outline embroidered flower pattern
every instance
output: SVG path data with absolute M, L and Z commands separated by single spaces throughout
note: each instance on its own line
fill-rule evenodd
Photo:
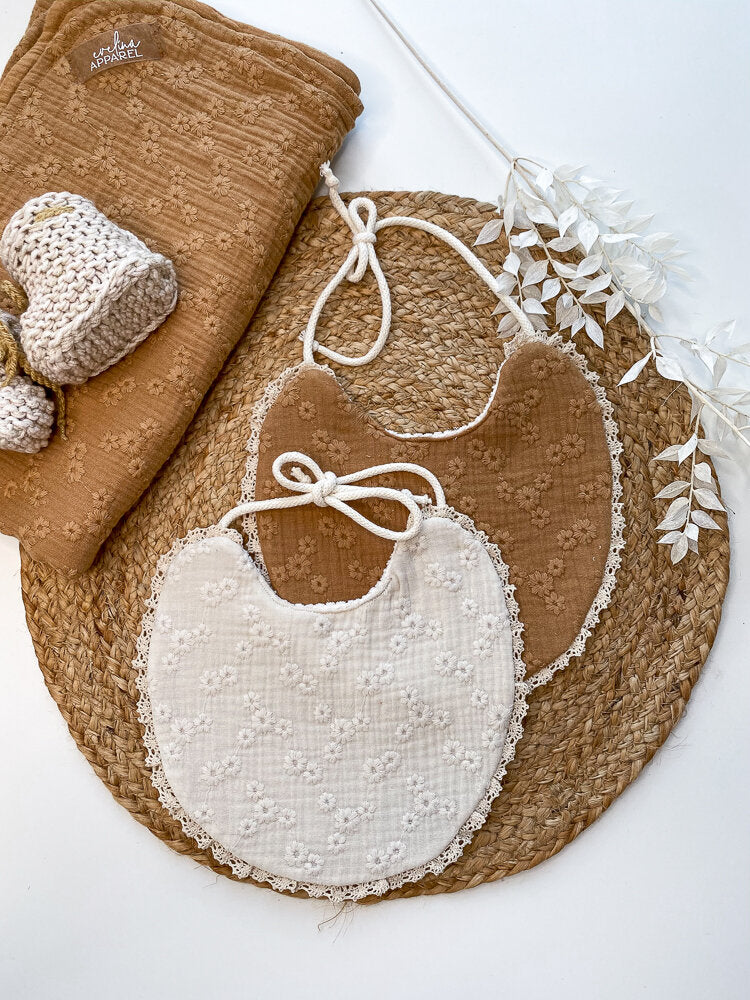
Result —
M 298 664 L 286 662 L 281 668 L 280 673 L 281 680 L 286 686 L 297 690 L 304 694 L 313 694 L 317 688 L 318 684 L 318 680 L 312 673 L 304 672 Z
M 389 750 L 378 756 L 366 759 L 364 766 L 364 773 L 368 780 L 377 783 L 382 782 L 385 778 L 399 767 L 401 763 L 401 754 L 396 751 Z
M 579 518 L 574 522 L 570 528 L 564 529 L 558 533 L 557 539 L 560 546 L 563 551 L 568 551 L 594 539 L 596 536 L 596 530 L 592 522 L 587 518 Z
M 199 625 L 192 629 L 177 629 L 172 631 L 169 637 L 168 648 L 162 662 L 168 673 L 173 673 L 178 670 L 180 666 L 195 647 L 202 645 L 207 642 L 211 635 L 210 630 L 204 625 Z
M 391 868 L 396 865 L 406 852 L 406 844 L 401 840 L 395 840 L 388 843 L 387 847 L 373 851 L 367 855 L 367 867 L 373 874 L 380 875 Z
M 323 774 L 321 765 L 310 761 L 301 750 L 290 750 L 285 757 L 283 763 L 284 770 L 290 774 L 301 778 L 306 782 L 313 784 L 318 784 L 322 780 Z
M 458 740 L 452 740 L 444 743 L 442 755 L 444 761 L 450 765 L 455 766 L 459 766 L 469 773 L 474 774 L 478 772 L 481 766 L 481 756 L 478 751 L 464 747 Z
M 323 866 L 323 860 L 320 854 L 310 851 L 303 842 L 294 840 L 288 846 L 286 852 L 286 859 L 290 866 L 298 870 L 303 875 L 308 877 L 316 875 Z
M 283 829 L 289 829 L 296 824 L 297 816 L 295 809 L 280 806 L 276 801 L 265 793 L 265 787 L 263 781 L 253 780 L 246 784 L 246 794 L 251 803 L 251 811 L 240 821 L 239 836 L 243 837 L 252 836 L 263 826 L 274 824 Z
M 392 684 L 395 676 L 393 664 L 385 662 L 379 664 L 374 670 L 361 672 L 357 678 L 357 686 L 363 691 L 367 693 L 374 693 L 383 690 Z
M 469 682 L 474 672 L 474 668 L 472 664 L 464 659 L 460 658 L 454 653 L 446 651 L 440 651 L 436 657 L 434 663 L 435 668 L 443 677 L 452 676 L 463 682 Z
M 219 693 L 222 688 L 231 687 L 237 683 L 237 673 L 235 668 L 230 665 L 226 665 L 217 670 L 207 670 L 202 673 L 199 680 L 200 687 L 206 696 L 211 697 Z
M 456 592 L 460 588 L 462 580 L 462 575 L 457 571 L 448 569 L 435 562 L 427 565 L 425 571 L 425 582 L 430 586 L 437 588 L 444 588 L 449 591 Z
M 426 788 L 426 780 L 422 774 L 411 774 L 407 780 L 407 785 L 413 796 L 413 809 L 403 815 L 402 820 L 402 828 L 405 834 L 413 833 L 425 820 L 437 815 L 445 817 L 451 817 L 455 815 L 457 807 L 454 799 L 447 797 L 442 797 Z
M 352 615 L 297 611 L 284 625 L 269 613 L 263 589 L 246 588 L 247 557 L 225 553 L 218 562 L 210 537 L 182 550 L 175 586 L 195 588 L 190 601 L 161 602 L 151 626 L 162 686 L 151 710 L 162 735 L 158 749 L 177 796 L 188 771 L 199 790 L 198 804 L 190 814 L 212 837 L 214 829 L 225 831 L 225 848 L 254 862 L 273 850 L 286 878 L 325 883 L 329 872 L 347 871 L 352 859 L 374 879 L 403 868 L 413 847 L 431 838 L 444 845 L 457 829 L 466 794 L 475 803 L 482 792 L 483 766 L 489 756 L 496 760 L 505 741 L 509 711 L 494 679 L 511 665 L 506 646 L 510 622 L 482 589 L 470 595 L 461 590 L 484 566 L 481 544 L 466 539 L 448 554 L 427 545 L 415 557 L 414 585 L 394 587 L 386 624 L 377 617 L 378 601 L 363 602 Z M 315 559 L 316 538 L 301 536 L 298 554 Z M 180 707 L 186 686 L 187 668 L 192 678 L 190 712 Z M 496 568 L 487 565 L 488 586 L 496 587 Z M 214 572 L 202 574 L 202 558 L 214 564 Z M 162 660 L 174 655 L 175 669 Z

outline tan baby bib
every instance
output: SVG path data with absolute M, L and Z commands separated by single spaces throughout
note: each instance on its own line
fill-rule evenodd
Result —
M 373 202 L 361 197 L 344 206 L 329 168 L 322 168 L 334 206 L 353 231 L 353 248 L 314 306 L 303 341 L 303 364 L 287 371 L 268 389 L 253 422 L 244 497 L 265 499 L 275 487 L 269 464 L 275 455 L 297 447 L 320 463 L 344 472 L 384 462 L 412 461 L 433 469 L 444 486 L 450 504 L 472 518 L 502 550 L 517 589 L 529 673 L 558 668 L 583 649 L 584 641 L 612 591 L 623 530 L 619 506 L 619 446 L 610 403 L 573 344 L 523 328 L 506 350 L 509 354 L 483 413 L 467 427 L 432 434 L 398 435 L 381 426 L 347 396 L 331 371 L 310 359 L 314 351 L 346 365 L 368 363 L 382 349 L 390 328 L 390 294 L 375 253 L 376 234 L 382 227 L 396 225 L 422 229 L 446 241 L 491 288 L 494 280 L 476 257 L 452 235 L 415 217 L 378 217 Z M 366 591 L 381 574 L 393 546 L 328 512 L 321 518 L 302 508 L 285 515 L 283 528 L 276 512 L 261 513 L 246 525 L 264 562 L 274 589 L 295 602 L 350 600 Z M 344 277 L 354 280 L 369 266 L 375 275 L 383 301 L 383 320 L 378 340 L 364 356 L 354 359 L 316 343 L 313 335 L 324 304 Z M 378 517 L 393 517 L 393 510 L 382 510 Z M 402 485 L 414 488 L 407 477 Z

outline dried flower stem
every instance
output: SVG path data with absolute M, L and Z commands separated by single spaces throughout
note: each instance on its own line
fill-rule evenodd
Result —
M 690 481 L 676 480 L 658 495 L 675 499 L 658 529 L 666 533 L 662 541 L 672 544 L 672 561 L 680 561 L 688 550 L 697 551 L 699 530 L 720 528 L 704 510 L 692 509 L 694 499 L 707 510 L 723 510 L 707 463 L 696 464 L 696 448 L 708 455 L 726 455 L 718 442 L 698 437 L 705 411 L 714 415 L 720 431 L 728 431 L 745 446 L 750 448 L 750 421 L 743 407 L 750 399 L 750 390 L 730 389 L 720 384 L 728 363 L 750 369 L 750 360 L 739 356 L 750 351 L 749 345 L 719 351 L 711 342 L 719 333 L 731 333 L 731 325 L 710 330 L 703 343 L 685 336 L 657 332 L 650 321 L 662 322 L 656 303 L 665 295 L 669 274 L 685 274 L 673 262 L 682 255 L 672 237 L 664 233 L 641 235 L 636 230 L 649 227 L 650 217 L 630 218 L 630 206 L 618 191 L 582 175 L 581 170 L 565 167 L 553 172 L 535 160 L 511 154 L 432 67 L 377 0 L 367 1 L 456 109 L 500 155 L 509 167 L 498 209 L 502 218 L 488 221 L 475 241 L 479 244 L 493 243 L 504 229 L 510 246 L 498 279 L 498 289 L 516 301 L 536 330 L 547 330 L 547 307 L 554 303 L 556 327 L 573 337 L 581 330 L 601 348 L 605 343 L 602 330 L 589 306 L 606 302 L 605 323 L 609 322 L 625 307 L 649 342 L 649 351 L 623 375 L 620 385 L 633 381 L 650 362 L 664 378 L 686 385 L 693 402 L 690 424 L 692 432 L 685 444 L 669 446 L 656 459 L 681 462 L 691 455 Z M 697 384 L 677 357 L 662 352 L 662 340 L 688 346 L 712 375 L 710 388 Z M 503 314 L 498 333 L 512 337 L 518 324 L 505 306 L 495 311 Z M 579 248 L 584 252 L 576 266 L 554 256 Z M 539 226 L 557 228 L 560 237 L 546 238 Z M 541 247 L 545 260 L 531 256 L 531 247 Z M 733 404 L 724 397 L 737 396 Z

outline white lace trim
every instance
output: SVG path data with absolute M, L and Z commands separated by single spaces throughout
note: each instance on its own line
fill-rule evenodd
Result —
M 596 373 L 590 369 L 586 360 L 578 351 L 573 341 L 564 339 L 560 334 L 528 333 L 518 332 L 505 346 L 506 360 L 518 349 L 528 343 L 539 342 L 552 345 L 571 358 L 592 387 L 600 407 L 612 467 L 612 500 L 610 546 L 600 585 L 579 632 L 567 650 L 528 680 L 530 690 L 548 682 L 554 673 L 567 666 L 571 659 L 583 653 L 587 642 L 598 622 L 601 614 L 611 602 L 624 544 L 625 519 L 623 513 L 620 457 L 623 450 L 612 405 Z M 247 444 L 248 456 L 241 489 L 242 503 L 255 499 L 261 429 L 269 411 L 284 389 L 305 368 L 317 369 L 331 376 L 344 388 L 334 371 L 329 366 L 311 362 L 304 362 L 283 371 L 278 378 L 268 384 L 262 396 L 254 406 L 250 424 L 250 434 Z M 489 412 L 500 382 L 503 363 L 499 368 L 489 400 L 479 415 L 467 424 L 449 431 L 421 433 L 399 433 L 383 428 L 390 436 L 401 439 L 422 439 L 453 436 L 480 423 Z M 248 540 L 248 547 L 264 577 L 268 580 L 269 576 L 262 553 L 256 517 L 251 513 L 242 520 Z
M 599 380 L 598 374 L 590 369 L 584 356 L 579 353 L 574 342 L 563 338 L 559 333 L 547 334 L 541 332 L 530 334 L 519 331 L 505 346 L 506 359 L 527 343 L 542 342 L 554 346 L 573 360 L 592 387 L 601 410 L 612 470 L 612 501 L 610 545 L 603 573 L 602 581 L 577 636 L 565 652 L 535 674 L 528 682 L 530 690 L 547 683 L 555 672 L 567 666 L 571 659 L 583 653 L 588 639 L 599 621 L 601 613 L 610 605 L 616 584 L 616 575 L 621 563 L 621 552 L 625 545 L 624 533 L 626 527 L 622 504 L 621 460 L 623 447 L 618 435 L 618 428 L 612 404 Z
M 150 643 L 159 600 L 169 567 L 174 557 L 187 546 L 200 539 L 223 535 L 242 545 L 241 535 L 236 530 L 215 525 L 191 530 L 184 538 L 176 540 L 169 552 L 160 557 L 152 581 L 152 591 L 146 602 L 134 665 L 138 673 L 136 683 L 139 691 L 138 716 L 144 728 L 144 742 L 147 752 L 146 761 L 161 803 L 181 825 L 184 832 L 202 848 L 210 850 L 217 862 L 228 865 L 238 878 L 251 878 L 281 891 L 303 891 L 313 897 L 327 898 L 335 902 L 360 899 L 372 895 L 379 895 L 421 879 L 429 873 L 439 873 L 459 858 L 477 830 L 483 826 L 492 804 L 502 788 L 502 782 L 523 731 L 523 721 L 528 709 L 527 698 L 532 685 L 526 681 L 523 659 L 523 628 L 508 571 L 498 547 L 465 515 L 451 508 L 429 506 L 424 509 L 424 517 L 443 517 L 457 524 L 476 538 L 485 547 L 502 581 L 511 629 L 514 664 L 514 700 L 502 753 L 496 770 L 483 796 L 447 847 L 435 858 L 426 864 L 384 879 L 344 886 L 323 885 L 292 880 L 255 867 L 238 857 L 208 834 L 182 807 L 167 779 L 155 730 L 147 676 Z

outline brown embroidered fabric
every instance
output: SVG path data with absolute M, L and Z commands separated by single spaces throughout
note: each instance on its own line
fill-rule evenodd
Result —
M 282 255 L 318 179 L 318 164 L 333 154 L 361 110 L 356 77 L 339 62 L 311 49 L 239 24 L 192 0 L 177 4 L 152 0 L 57 0 L 39 3 L 0 83 L 0 228 L 26 200 L 50 190 L 70 190 L 92 199 L 102 211 L 176 262 L 181 289 L 180 303 L 172 317 L 131 356 L 87 384 L 68 392 L 68 441 L 57 435 L 50 446 L 34 457 L 0 452 L 0 530 L 17 536 L 33 558 L 73 572 L 86 568 L 118 519 L 137 500 L 172 451 L 226 357 L 245 328 Z M 117 65 L 81 84 L 74 78 L 66 54 L 104 31 L 139 23 L 152 23 L 159 28 L 163 59 Z
M 304 451 L 322 467 L 341 475 L 386 462 L 415 462 L 431 470 L 442 482 L 448 504 L 469 515 L 500 547 L 514 583 L 524 629 L 527 668 L 534 673 L 564 653 L 577 636 L 601 584 L 610 545 L 612 506 L 612 466 L 601 410 L 592 387 L 574 361 L 553 346 L 534 342 L 519 347 L 503 365 L 491 404 L 481 420 L 450 437 L 402 439 L 394 436 L 348 397 L 333 375 L 317 366 L 303 366 L 269 409 L 260 433 L 256 493 L 259 500 L 280 494 L 270 468 L 276 456 L 286 451 Z M 366 592 L 381 576 L 394 545 L 366 531 L 335 510 L 310 506 L 257 514 L 258 536 L 272 585 L 284 599 L 301 603 L 350 600 Z M 403 528 L 406 517 L 396 505 L 380 501 L 356 505 L 365 515 L 389 528 Z M 424 493 L 424 482 L 408 474 L 390 478 L 388 482 Z

